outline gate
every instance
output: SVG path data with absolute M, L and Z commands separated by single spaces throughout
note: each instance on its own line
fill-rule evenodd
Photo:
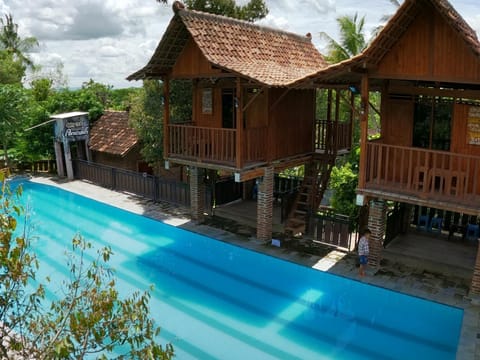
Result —
M 315 243 L 326 245 L 348 251 L 354 251 L 358 239 L 357 222 L 347 216 L 334 214 L 318 214 L 310 217 L 309 230 L 306 237 Z

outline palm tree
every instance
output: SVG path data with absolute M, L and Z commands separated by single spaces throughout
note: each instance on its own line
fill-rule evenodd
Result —
M 375 38 L 380 32 L 384 27 L 384 25 L 378 25 L 373 31 L 373 37 L 371 38 Z M 380 20 L 382 24 L 386 23 L 393 15 L 394 14 L 384 14 Z M 397 0 L 389 0 L 391 4 L 395 6 L 398 9 L 401 5 L 399 1 Z
M 322 38 L 326 39 L 328 43 L 327 47 L 328 51 L 326 56 L 326 60 L 331 63 L 336 63 L 347 59 L 360 53 L 366 46 L 366 42 L 364 32 L 365 16 L 359 19 L 357 13 L 353 16 L 342 16 L 336 19 L 340 29 L 340 42 L 338 42 L 325 32 L 321 32 L 320 35 Z
M 26 53 L 39 45 L 37 39 L 34 37 L 21 38 L 18 34 L 18 25 L 14 23 L 13 19 L 11 14 L 5 14 L 5 19 L 0 18 L 0 50 L 4 50 L 12 54 L 16 59 L 21 61 L 24 65 L 33 69 L 34 65 L 31 59 L 27 57 Z

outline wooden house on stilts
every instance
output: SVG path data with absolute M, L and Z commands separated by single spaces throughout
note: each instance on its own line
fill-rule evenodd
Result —
M 313 201 L 319 204 L 335 159 L 337 141 L 324 141 L 333 137 L 332 119 L 320 123 L 315 120 L 316 92 L 311 83 L 301 81 L 327 66 L 322 56 L 311 42 L 310 36 L 301 36 L 221 16 L 188 10 L 178 1 L 173 4 L 174 15 L 156 50 L 146 66 L 128 77 L 129 80 L 162 79 L 164 86 L 164 156 L 167 162 L 189 166 L 192 217 L 200 221 L 205 211 L 203 204 L 204 190 L 203 176 L 207 169 L 234 174 L 236 182 L 256 181 L 258 185 L 257 208 L 257 239 L 268 241 L 272 238 L 272 221 L 274 174 L 291 167 L 307 164 L 308 172 L 305 184 L 308 194 L 308 202 Z M 170 82 L 177 79 L 192 80 L 192 116 L 180 124 L 170 122 Z M 292 217 L 290 223 L 291 231 L 301 231 L 305 226 L 305 212 L 301 213 L 297 205 L 297 218 Z M 307 202 L 305 198 L 296 202 Z M 350 133 L 350 125 L 345 130 Z
M 369 46 L 359 55 L 323 70 L 309 79 L 321 87 L 356 87 L 360 92 L 362 106 L 360 168 L 357 200 L 369 206 L 368 225 L 371 231 L 371 259 L 374 264 L 380 263 L 385 238 L 387 202 L 398 202 L 406 209 L 405 226 L 413 217 L 418 227 L 433 232 L 460 233 L 472 242 L 472 251 L 478 251 L 480 204 L 480 43 L 475 32 L 446 0 L 406 0 Z M 381 96 L 380 109 L 381 133 L 379 138 L 369 139 L 368 117 L 371 95 L 375 92 Z M 471 292 L 480 294 L 480 253 L 472 272 Z

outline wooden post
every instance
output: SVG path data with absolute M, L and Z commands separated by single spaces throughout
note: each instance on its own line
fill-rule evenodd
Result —
M 354 140 L 355 134 L 355 118 L 354 114 L 355 104 L 355 94 L 352 92 L 350 92 L 350 138 L 349 136 L 350 142 L 350 147 L 352 150 L 355 144 L 356 144 Z
M 74 178 L 73 168 L 71 154 L 70 143 L 65 137 L 63 141 L 63 142 L 66 171 L 68 180 L 73 180 Z
M 336 89 L 335 106 L 335 117 L 333 126 L 333 130 L 332 134 L 333 134 L 332 144 L 334 145 L 333 149 L 334 149 L 336 153 L 338 151 L 339 137 L 338 130 L 339 126 L 340 110 L 340 89 Z
M 243 97 L 241 85 L 241 80 L 238 76 L 236 82 L 235 105 L 236 109 L 236 168 L 240 170 L 243 166 L 243 154 L 242 150 L 243 144 L 243 110 L 242 112 L 243 106 Z
M 197 115 L 198 101 L 198 79 L 194 79 L 192 82 L 192 117 L 191 121 L 193 126 L 196 126 L 197 122 L 197 118 L 198 114 Z
M 65 172 L 63 155 L 61 143 L 60 141 L 55 140 L 54 143 L 55 154 L 57 167 L 57 172 L 58 176 L 63 177 L 65 176 Z
M 367 167 L 366 165 L 367 155 L 368 127 L 369 93 L 369 83 L 368 74 L 364 74 L 362 78 L 361 85 L 361 104 L 362 110 L 360 125 L 361 134 L 360 137 L 360 155 L 359 167 L 360 169 L 359 174 L 358 189 L 364 189 L 365 187 L 366 175 Z
M 169 103 L 170 89 L 170 82 L 168 77 L 164 77 L 164 116 L 163 131 L 164 133 L 163 138 L 164 144 L 163 158 L 165 159 L 169 157 L 170 149 L 169 127 L 169 123 L 170 113 L 169 114 L 170 107 Z

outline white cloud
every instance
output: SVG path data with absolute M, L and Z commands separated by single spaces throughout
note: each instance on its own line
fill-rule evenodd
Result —
M 60 60 L 63 64 L 65 76 L 69 79 L 71 87 L 77 87 L 90 79 L 117 87 L 134 86 L 141 86 L 141 82 L 126 82 L 125 77 L 143 67 L 148 62 L 173 15 L 170 4 L 166 6 L 158 3 L 154 0 L 0 0 L 0 14 L 11 13 L 15 22 L 19 25 L 20 36 L 35 36 L 40 42 L 41 47 L 31 54 L 33 60 L 47 68 L 56 67 Z M 371 30 L 378 25 L 382 16 L 386 14 L 392 14 L 395 10 L 389 0 L 291 0 L 265 0 L 270 11 L 268 16 L 259 23 L 264 25 L 304 35 L 310 31 L 314 44 L 322 51 L 323 44 L 318 33 L 325 32 L 337 39 L 338 34 L 336 18 L 343 15 L 351 15 L 366 16 L 366 31 L 369 35 Z M 480 28 L 480 8 L 477 0 L 457 0 L 451 2 L 477 32 Z M 236 2 L 243 5 L 248 0 L 240 0 Z

